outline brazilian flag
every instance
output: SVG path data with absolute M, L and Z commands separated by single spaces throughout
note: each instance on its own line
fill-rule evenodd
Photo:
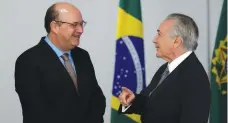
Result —
M 227 77 L 227 49 L 228 51 L 227 44 L 227 0 L 224 0 L 220 18 L 217 34 L 216 40 L 215 41 L 215 45 L 212 59 L 211 68 L 211 80 L 212 98 L 211 108 L 210 117 L 210 123 L 227 123 Z
M 117 113 L 120 103 L 118 97 L 121 92 L 121 87 L 126 87 L 133 91 L 133 92 L 139 94 L 142 89 L 146 87 L 145 80 L 145 73 L 144 52 L 143 29 L 142 19 L 141 14 L 141 7 L 140 0 L 119 0 L 118 17 L 117 27 L 116 40 L 116 45 L 115 66 L 115 70 L 114 74 L 112 94 L 111 107 L 111 123 L 140 123 L 140 116 L 135 114 L 120 115 Z

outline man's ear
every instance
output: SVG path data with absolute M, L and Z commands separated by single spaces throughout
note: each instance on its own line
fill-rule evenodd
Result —
M 179 36 L 178 35 L 175 39 L 174 44 L 175 49 L 176 48 L 181 46 L 183 42 L 182 38 Z
M 57 34 L 59 30 L 59 26 L 57 22 L 53 21 L 50 23 L 50 30 L 55 33 Z

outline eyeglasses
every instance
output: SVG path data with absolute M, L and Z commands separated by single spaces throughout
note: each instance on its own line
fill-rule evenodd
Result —
M 79 26 L 83 28 L 83 26 L 84 28 L 87 22 L 84 21 L 84 20 L 81 22 L 76 22 L 72 23 L 61 21 L 56 21 L 54 22 L 64 23 L 68 24 L 74 28 L 77 28 Z

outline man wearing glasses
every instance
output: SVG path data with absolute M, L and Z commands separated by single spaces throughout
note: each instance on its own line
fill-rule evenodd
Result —
M 105 98 L 102 91 L 97 82 L 93 66 L 88 52 L 78 47 L 81 34 L 83 33 L 83 29 L 86 23 L 82 18 L 80 11 L 74 6 L 68 3 L 56 3 L 47 10 L 45 18 L 45 28 L 47 32 L 47 36 L 41 38 L 40 42 L 35 46 L 27 50 L 18 57 L 15 68 L 15 84 L 16 92 L 18 93 L 22 107 L 23 115 L 23 123 L 103 123 L 103 117 L 106 105 L 105 102 Z

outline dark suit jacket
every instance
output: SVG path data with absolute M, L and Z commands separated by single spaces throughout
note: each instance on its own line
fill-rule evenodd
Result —
M 162 74 L 167 66 L 167 63 L 161 66 L 154 76 L 151 82 L 148 87 L 141 91 L 141 93 L 137 95 L 131 106 L 125 113 L 135 113 L 141 115 L 141 119 L 143 123 L 207 123 L 209 114 L 210 104 L 210 97 L 211 99 L 210 90 L 210 86 L 209 82 L 208 77 L 202 65 L 195 55 L 195 53 L 191 53 L 177 68 L 173 70 L 161 84 L 155 89 L 153 93 L 149 96 L 149 94 L 156 86 L 161 77 Z M 119 107 L 119 113 L 122 110 L 122 106 Z
M 15 73 L 15 82 L 16 92 L 18 93 L 22 107 L 23 115 L 23 123 L 103 123 L 103 115 L 106 107 L 105 98 L 102 91 L 97 82 L 93 66 L 88 53 L 84 50 L 78 47 L 74 48 L 71 52 L 72 56 L 76 69 L 78 86 L 79 90 L 79 95 L 77 92 L 72 80 L 69 75 L 64 66 L 59 59 L 56 54 L 46 42 L 45 42 L 43 37 L 39 43 L 39 44 L 29 49 L 23 53 L 19 56 L 16 62 Z

